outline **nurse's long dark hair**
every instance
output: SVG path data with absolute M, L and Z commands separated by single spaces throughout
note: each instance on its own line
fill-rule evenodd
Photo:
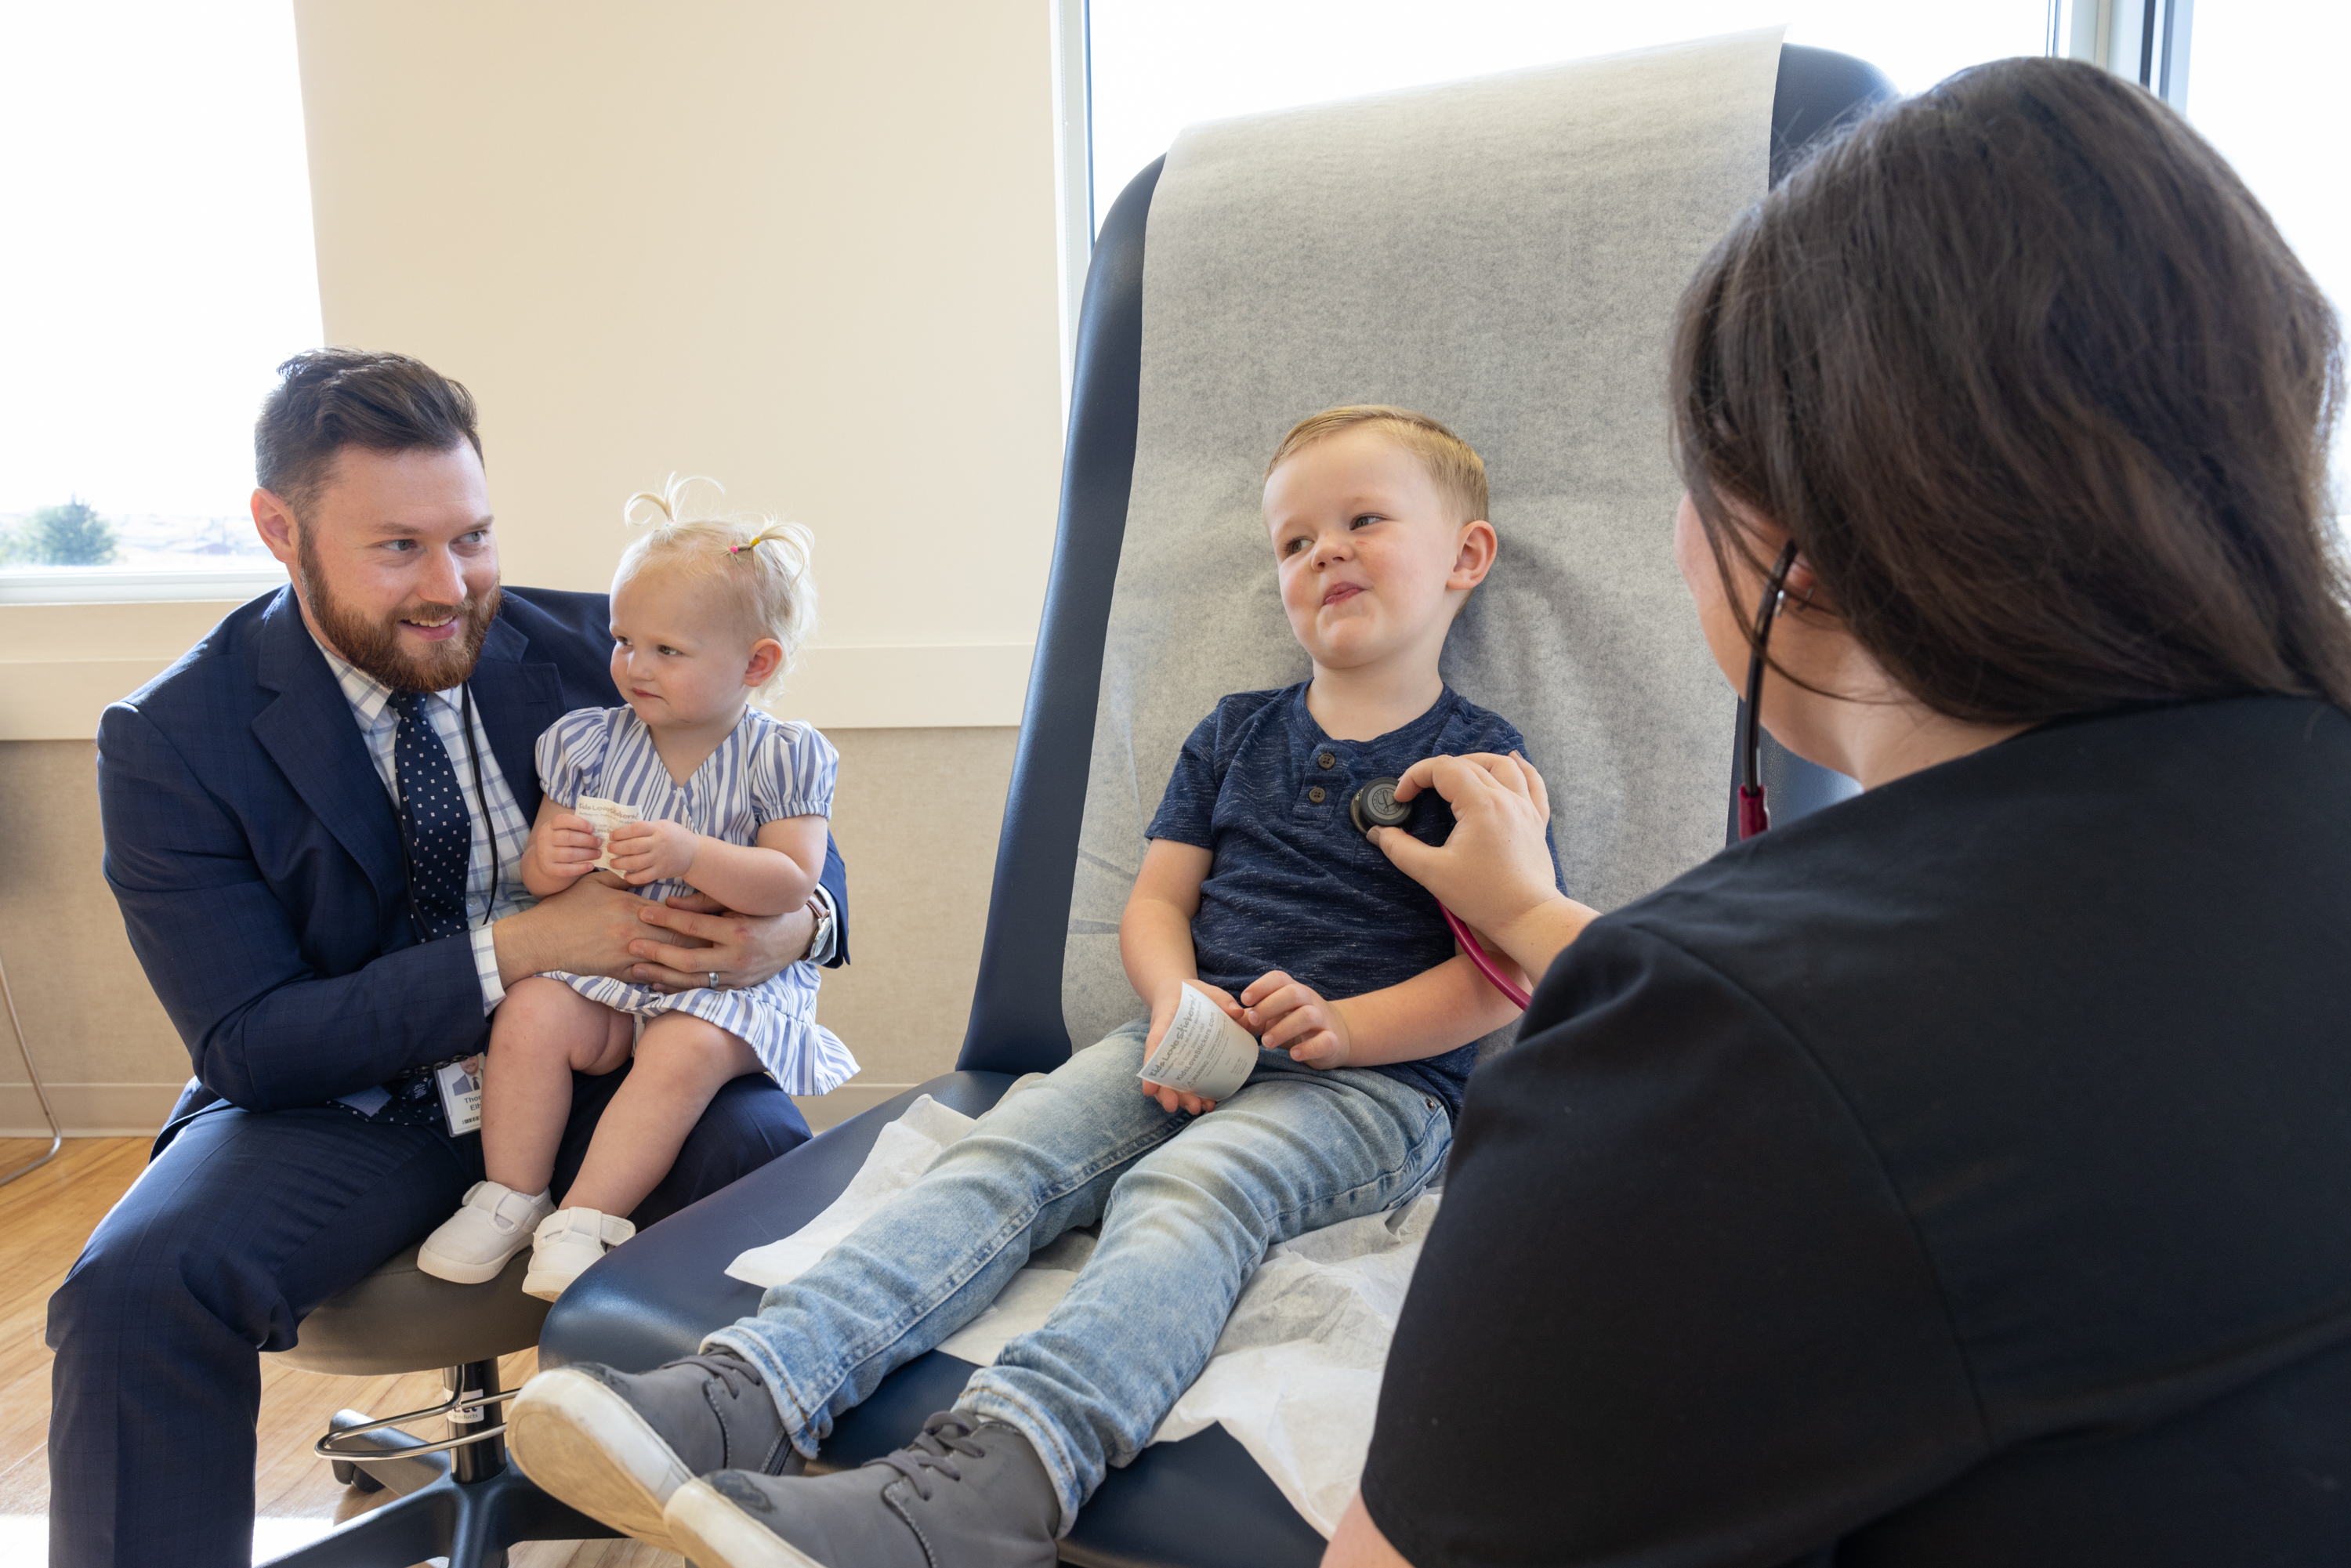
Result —
M 1742 557 L 1752 585 L 1769 566 L 1724 499 L 1779 521 L 1818 577 L 1813 610 L 1836 614 L 1893 678 L 1936 710 L 1967 721 L 2032 722 L 2130 703 L 2270 692 L 2320 695 L 2351 708 L 2351 629 L 2345 566 L 2331 535 L 2325 447 L 2344 390 L 2338 324 L 2325 298 L 2226 162 L 2158 99 L 2092 67 L 2024 58 L 1981 67 L 1867 117 L 1750 212 L 1698 271 L 1682 305 L 1672 364 L 1676 453 L 1720 568 Z

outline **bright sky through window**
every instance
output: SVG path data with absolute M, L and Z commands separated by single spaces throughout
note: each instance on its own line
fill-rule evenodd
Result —
M 0 6 L 0 55 L 12 64 L 0 108 L 0 207 L 10 218 L 0 261 L 0 567 L 73 564 L 57 557 L 29 559 L 19 534 L 76 498 L 111 533 L 114 565 L 151 570 L 265 563 L 247 517 L 253 418 L 278 360 L 322 340 L 293 19 L 290 0 L 78 0 Z M 66 534 L 88 534 L 77 514 Z
M 1095 222 L 1136 172 L 1165 152 L 1185 124 L 1785 23 L 1790 42 L 1839 50 L 1872 61 L 1906 91 L 1916 90 L 1966 65 L 2005 56 L 2047 52 L 2047 0 L 1971 0 L 1957 6 L 1889 3 L 1886 0 L 1675 0 L 1667 5 L 1627 5 L 1614 0 L 1454 0 L 1439 7 L 1411 0 L 1090 0 Z
M 2351 10 L 2337 0 L 2237 0 L 2199 6 L 2194 15 L 2187 105 L 2189 118 L 2231 162 L 2341 313 L 2351 307 L 2351 202 L 2346 202 L 2343 174 L 2346 140 L 2336 89 L 2351 49 Z M 2337 431 L 2334 479 L 2340 512 L 2351 515 L 2351 447 Z

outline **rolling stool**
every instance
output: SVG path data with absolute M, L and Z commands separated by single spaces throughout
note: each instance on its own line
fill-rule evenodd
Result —
M 423 1275 L 413 1246 L 304 1318 L 298 1343 L 273 1359 L 304 1370 L 340 1375 L 395 1375 L 444 1366 L 447 1400 L 427 1409 L 381 1418 L 348 1409 L 337 1413 L 315 1450 L 331 1462 L 336 1479 L 371 1491 L 389 1487 L 401 1498 L 347 1522 L 317 1542 L 271 1560 L 266 1568 L 400 1568 L 444 1556 L 451 1568 L 505 1568 L 507 1545 L 523 1541 L 612 1538 L 614 1531 L 547 1496 L 508 1464 L 504 1441 L 497 1357 L 534 1345 L 550 1304 L 522 1293 L 531 1249 L 519 1251 L 498 1278 L 479 1285 L 458 1285 Z M 392 1428 L 436 1416 L 446 1416 L 450 1437 L 431 1442 Z

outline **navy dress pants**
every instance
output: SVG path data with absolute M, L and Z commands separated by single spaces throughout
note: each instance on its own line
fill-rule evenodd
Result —
M 260 1353 L 293 1346 L 304 1316 L 439 1225 L 484 1174 L 479 1135 L 366 1123 L 336 1107 L 253 1113 L 219 1103 L 185 1120 L 96 1231 L 48 1307 L 47 1343 L 56 1353 L 50 1430 L 50 1561 L 54 1568 L 247 1568 L 251 1562 Z M 727 1083 L 705 1113 L 669 1175 L 632 1218 L 641 1228 L 727 1185 L 807 1139 L 806 1122 L 771 1079 L 756 1073 Z M 596 1121 L 627 1068 L 598 1078 L 575 1076 L 575 1101 L 553 1179 L 558 1199 L 577 1174 Z

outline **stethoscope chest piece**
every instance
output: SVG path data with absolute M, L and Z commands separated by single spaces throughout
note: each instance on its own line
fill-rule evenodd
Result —
M 1392 777 L 1384 777 L 1368 781 L 1349 800 L 1350 819 L 1358 831 L 1367 834 L 1374 827 L 1402 827 L 1410 817 L 1412 807 L 1396 800 L 1395 791 L 1399 780 Z

